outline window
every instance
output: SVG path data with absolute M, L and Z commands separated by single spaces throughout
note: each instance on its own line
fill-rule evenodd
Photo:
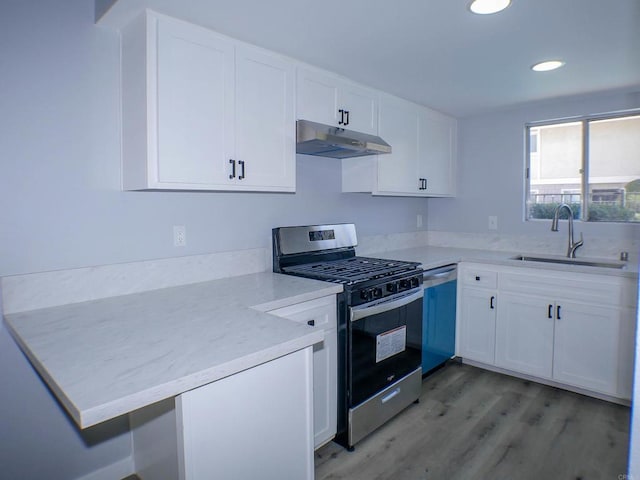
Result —
M 640 113 L 636 112 L 632 114 L 603 115 L 550 123 L 529 124 L 526 128 L 528 146 L 526 172 L 526 219 L 551 219 L 558 204 L 566 203 L 572 207 L 575 219 L 598 222 L 640 222 Z

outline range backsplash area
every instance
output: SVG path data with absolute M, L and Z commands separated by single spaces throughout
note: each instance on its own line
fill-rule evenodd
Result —
M 245 274 L 270 271 L 272 264 L 270 247 L 152 260 L 1 277 L 0 282 L 4 313 L 10 313 L 151 290 Z M 566 251 L 566 234 L 552 234 L 535 236 L 431 231 L 420 231 L 358 237 L 357 253 L 364 256 L 397 250 L 430 246 L 474 249 L 520 253 L 538 253 L 564 255 Z M 596 237 L 585 236 L 585 245 L 577 253 L 578 257 L 594 257 L 618 259 L 621 251 L 629 252 L 629 262 L 637 263 L 640 239 Z

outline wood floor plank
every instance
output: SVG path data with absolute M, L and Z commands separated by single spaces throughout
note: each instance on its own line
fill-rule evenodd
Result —
M 626 471 L 629 428 L 629 408 L 554 388 L 461 364 L 453 362 L 424 381 L 419 404 L 413 405 L 356 445 L 355 452 L 348 452 L 333 442 L 316 451 L 316 480 L 413 480 L 470 479 L 512 480 L 565 479 L 569 480 L 616 479 Z

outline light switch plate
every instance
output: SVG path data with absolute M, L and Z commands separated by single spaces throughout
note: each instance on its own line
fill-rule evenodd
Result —
M 491 230 L 497 230 L 498 228 L 498 217 L 496 216 L 489 216 L 488 223 L 488 229 Z

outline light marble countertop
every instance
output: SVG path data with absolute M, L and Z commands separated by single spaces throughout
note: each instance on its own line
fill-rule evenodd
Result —
M 240 276 L 5 315 L 5 322 L 15 339 L 79 426 L 85 428 L 217 380 L 322 341 L 323 331 L 263 312 L 341 292 L 342 285 L 265 272 Z
M 5 323 L 20 346 L 80 427 L 84 428 L 201 386 L 321 341 L 323 333 L 305 325 L 270 315 L 264 312 L 343 291 L 340 285 L 267 272 L 262 272 L 63 305 L 5 314 Z M 365 255 L 383 258 L 420 262 L 425 269 L 466 261 L 638 278 L 638 264 L 632 261 L 622 270 L 616 269 L 517 261 L 511 258 L 523 252 L 425 246 Z
M 515 260 L 511 258 L 520 255 L 528 255 L 528 252 L 509 252 L 494 250 L 424 246 L 383 252 L 371 255 L 382 258 L 420 262 L 425 270 L 449 264 L 463 262 L 476 262 L 510 266 L 595 274 L 601 274 L 634 278 L 638 278 L 638 262 L 627 262 L 623 269 L 561 264 Z M 623 263 L 607 258 L 591 258 L 579 257 L 575 260 L 597 260 L 609 263 Z M 529 254 L 533 256 L 548 256 L 537 254 Z M 564 258 L 558 256 L 548 255 L 549 257 Z

